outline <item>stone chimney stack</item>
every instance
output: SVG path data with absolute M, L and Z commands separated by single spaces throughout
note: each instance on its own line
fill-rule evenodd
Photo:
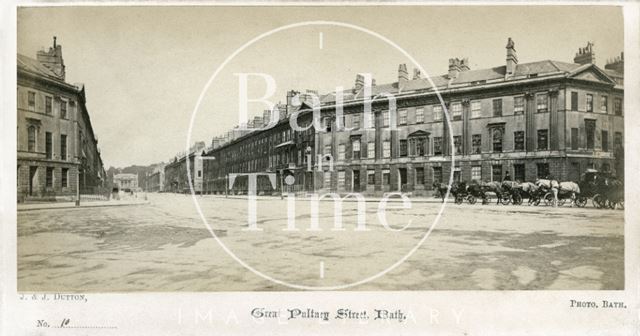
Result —
M 468 71 L 470 70 L 468 58 L 463 58 L 460 62 L 460 70 L 463 71 Z
M 50 47 L 48 51 L 41 50 L 37 52 L 37 60 L 46 67 L 55 73 L 61 80 L 65 81 L 65 67 L 62 56 L 62 50 L 61 45 L 57 45 L 57 38 L 55 35 L 53 38 L 53 47 Z
M 609 70 L 613 70 L 620 73 L 624 73 L 624 52 L 621 52 L 620 56 L 618 56 L 611 60 L 609 60 L 605 66 L 605 69 Z
M 574 58 L 574 63 L 577 63 L 582 65 L 587 64 L 595 64 L 595 54 L 593 50 L 593 48 L 594 44 L 590 42 L 587 42 L 587 46 L 583 48 L 579 48 L 579 49 Z
M 460 60 L 456 58 L 450 58 L 449 61 L 448 74 L 448 78 L 451 79 L 457 78 L 458 75 L 461 70 L 460 65 Z
M 354 91 L 357 92 L 361 90 L 364 86 L 365 82 L 364 84 L 365 77 L 361 74 L 357 74 L 356 77 Z
M 516 52 L 515 48 L 515 44 L 511 38 L 509 36 L 508 41 L 506 47 L 506 70 L 505 77 L 510 77 L 514 75 L 518 61 Z
M 408 81 L 408 73 L 407 69 L 406 64 L 400 64 L 398 70 L 398 82 L 400 83 Z
M 419 69 L 415 68 L 413 70 L 413 80 L 420 79 L 421 77 L 421 73 Z

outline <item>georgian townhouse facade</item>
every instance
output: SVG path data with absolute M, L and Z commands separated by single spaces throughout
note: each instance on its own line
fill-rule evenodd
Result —
M 17 196 L 19 202 L 31 199 L 65 197 L 75 196 L 77 191 L 83 194 L 103 193 L 106 175 L 98 146 L 86 105 L 84 86 L 65 83 L 65 67 L 62 56 L 62 49 L 54 37 L 53 47 L 46 51 L 38 51 L 36 60 L 18 53 L 17 58 Z
M 309 125 L 312 111 L 307 104 L 294 109 L 290 99 L 296 92 L 288 94 L 287 105 L 280 108 L 279 122 L 269 129 L 253 131 L 207 152 L 215 160 L 207 160 L 204 165 L 204 192 L 225 193 L 229 174 L 257 172 L 276 175 L 276 190 L 332 192 L 358 192 L 372 194 L 394 191 L 403 191 L 419 194 L 432 188 L 433 183 L 448 182 L 451 172 L 455 181 L 501 181 L 507 176 L 514 180 L 530 181 L 551 175 L 560 180 L 577 180 L 586 169 L 606 170 L 623 178 L 624 111 L 623 92 L 623 56 L 612 61 L 603 70 L 596 65 L 592 44 L 578 50 L 573 63 L 548 60 L 519 64 L 514 43 L 509 39 L 506 48 L 506 64 L 489 69 L 471 70 L 467 59 L 449 59 L 449 73 L 426 80 L 416 69 L 410 79 L 406 66 L 401 64 L 398 70 L 398 79 L 395 83 L 376 85 L 372 80 L 371 97 L 379 97 L 382 93 L 395 96 L 396 110 L 394 115 L 387 100 L 378 98 L 374 100 L 367 124 L 374 127 L 365 128 L 365 78 L 358 74 L 354 87 L 344 92 L 343 115 L 336 124 L 335 93 L 320 96 L 322 129 L 311 128 L 303 132 L 295 132 L 288 126 L 291 113 L 299 113 L 299 125 Z M 231 192 L 246 192 L 246 178 L 236 177 Z M 268 177 L 258 178 L 258 191 L 265 193 L 272 191 Z M 294 176 L 292 186 L 284 182 L 287 175 Z M 268 119 L 265 115 L 262 119 L 265 125 Z

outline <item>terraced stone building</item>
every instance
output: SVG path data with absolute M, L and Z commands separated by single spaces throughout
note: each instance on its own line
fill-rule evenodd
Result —
M 320 96 L 322 127 L 312 127 L 303 132 L 292 131 L 288 120 L 296 113 L 300 125 L 310 125 L 312 117 L 308 94 L 298 95 L 302 104 L 293 104 L 294 91 L 288 94 L 286 106 L 280 106 L 279 122 L 267 129 L 251 132 L 210 150 L 205 155 L 216 158 L 204 162 L 203 193 L 227 192 L 229 174 L 250 173 L 276 174 L 276 190 L 379 194 L 391 191 L 401 191 L 422 194 L 437 182 L 447 182 L 452 171 L 454 180 L 502 181 L 508 174 L 513 180 L 530 181 L 551 175 L 560 180 L 578 180 L 586 169 L 595 169 L 612 172 L 623 178 L 624 109 L 623 94 L 624 54 L 608 62 L 604 69 L 595 65 L 595 52 L 591 43 L 579 49 L 572 63 L 550 60 L 519 64 L 514 41 L 508 39 L 505 64 L 489 69 L 471 70 L 467 59 L 450 59 L 448 73 L 426 79 L 415 69 L 411 78 L 405 64 L 399 65 L 396 82 L 378 85 L 372 79 L 369 94 L 365 76 L 358 75 L 353 88 L 342 92 L 344 115 L 336 119 L 336 92 Z M 258 177 L 258 190 L 263 193 L 274 192 L 267 176 Z M 232 192 L 246 192 L 247 178 L 235 177 Z M 365 94 L 375 98 L 372 104 L 373 114 L 364 114 Z M 393 95 L 397 106 L 395 115 L 385 96 Z M 292 186 L 284 182 L 286 175 L 294 175 Z M 268 124 L 269 116 L 266 111 L 261 123 Z

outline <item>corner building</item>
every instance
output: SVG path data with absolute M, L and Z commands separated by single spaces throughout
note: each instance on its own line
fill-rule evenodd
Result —
M 46 199 L 67 198 L 75 196 L 77 192 L 84 194 L 104 194 L 106 175 L 98 146 L 98 140 L 94 133 L 86 103 L 85 91 L 83 84 L 70 84 L 65 81 L 65 67 L 62 55 L 62 46 L 57 44 L 54 36 L 53 45 L 48 51 L 39 51 L 36 59 L 17 54 L 17 197 L 19 202 L 35 199 Z
M 573 63 L 548 60 L 519 64 L 514 42 L 509 38 L 506 48 L 506 61 L 504 65 L 488 69 L 470 70 L 467 59 L 450 59 L 447 74 L 431 78 L 435 87 L 415 69 L 411 78 L 404 63 L 399 66 L 397 82 L 379 85 L 372 81 L 371 97 L 384 93 L 392 94 L 396 100 L 396 114 L 390 113 L 388 100 L 378 97 L 372 104 L 372 128 L 365 129 L 364 110 L 365 78 L 358 74 L 354 87 L 344 92 L 343 116 L 339 122 L 344 128 L 336 126 L 335 93 L 320 96 L 322 129 L 311 128 L 304 132 L 292 132 L 288 118 L 294 113 L 299 113 L 299 125 L 309 124 L 311 120 L 310 104 L 295 108 L 290 101 L 295 92 L 288 94 L 286 106 L 280 106 L 279 122 L 269 129 L 253 131 L 206 153 L 217 159 L 205 162 L 204 192 L 225 193 L 225 182 L 230 173 L 264 172 L 277 175 L 277 190 L 378 194 L 393 191 L 411 192 L 419 195 L 432 188 L 433 183 L 447 182 L 452 169 L 455 181 L 502 181 L 507 174 L 514 180 L 529 181 L 552 175 L 559 180 L 579 180 L 582 173 L 588 169 L 608 171 L 624 178 L 624 122 L 623 83 L 624 55 L 609 61 L 603 70 L 595 65 L 595 54 L 591 42 L 577 52 Z M 237 178 L 231 192 L 246 192 L 246 179 Z M 265 177 L 258 180 L 258 189 L 262 193 L 273 191 Z M 295 185 L 288 186 L 283 181 L 286 174 L 295 176 Z M 440 93 L 448 113 L 449 119 L 436 93 Z M 264 115 L 264 125 L 270 119 Z M 455 154 L 455 165 L 450 159 Z M 333 170 L 328 169 L 333 160 Z

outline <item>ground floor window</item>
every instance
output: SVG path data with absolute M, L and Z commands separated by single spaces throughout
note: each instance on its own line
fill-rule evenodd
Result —
M 52 167 L 47 167 L 46 170 L 46 177 L 45 186 L 49 188 L 53 187 L 53 176 L 54 168 Z
M 460 168 L 456 168 L 453 173 L 453 182 L 460 182 L 461 180 L 461 173 Z
M 434 183 L 442 183 L 442 167 L 433 167 L 433 179 Z
M 339 189 L 343 189 L 345 186 L 345 171 L 339 171 L 338 174 L 338 187 Z
M 389 185 L 390 183 L 390 170 L 383 170 L 382 173 L 382 181 L 384 185 Z
M 331 173 L 330 171 L 326 171 L 323 173 L 324 181 L 324 188 L 330 188 L 331 184 Z
M 415 169 L 416 175 L 415 174 L 416 178 L 415 184 L 418 185 L 423 185 L 424 183 L 424 168 L 420 167 L 419 167 Z
M 502 165 L 492 165 L 492 181 L 496 181 L 498 182 L 502 180 Z
M 571 165 L 569 173 L 569 180 L 572 181 L 576 182 L 579 181 L 580 175 L 580 166 L 579 162 L 571 162 Z
M 471 180 L 475 180 L 479 181 L 482 179 L 481 174 L 481 166 L 475 166 L 471 167 Z
M 513 165 L 514 171 L 514 177 L 516 181 L 523 182 L 525 181 L 525 165 L 523 164 L 515 164 Z
M 549 169 L 549 164 L 547 163 L 538 163 L 537 166 L 537 177 L 542 179 L 546 179 L 550 174 Z
M 62 168 L 61 173 L 61 186 L 64 188 L 68 187 L 68 175 L 69 169 L 67 168 Z
M 375 185 L 375 171 L 373 170 L 369 170 L 367 173 L 367 184 L 370 185 Z

